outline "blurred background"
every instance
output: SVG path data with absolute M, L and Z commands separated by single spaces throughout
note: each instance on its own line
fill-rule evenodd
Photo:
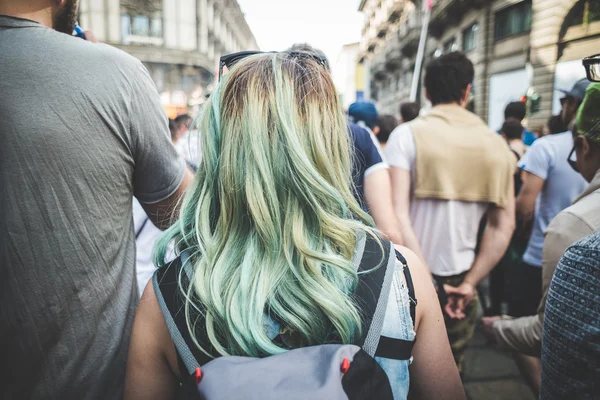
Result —
M 419 40 L 423 37 L 422 64 L 448 51 L 463 50 L 474 63 L 476 74 L 469 108 L 487 121 L 491 129 L 498 129 L 502 123 L 504 106 L 511 101 L 526 101 L 528 109 L 527 127 L 534 129 L 560 110 L 558 89 L 569 89 L 575 81 L 585 76 L 580 64 L 582 57 L 598 52 L 600 35 L 600 0 L 424 0 L 313 0 L 80 0 L 79 25 L 94 32 L 99 40 L 121 48 L 144 62 L 157 85 L 167 114 L 172 118 L 184 113 L 194 114 L 211 89 L 220 55 L 243 50 L 282 50 L 298 42 L 307 42 L 325 52 L 329 57 L 338 90 L 345 107 L 357 100 L 373 100 L 380 112 L 397 115 L 400 102 L 409 100 L 418 54 Z M 425 95 L 418 84 L 413 97 L 426 107 Z M 428 23 L 426 31 L 422 30 L 426 12 Z

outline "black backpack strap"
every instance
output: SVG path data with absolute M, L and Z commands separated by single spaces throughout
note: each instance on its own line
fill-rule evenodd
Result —
M 365 244 L 358 271 L 359 276 L 358 285 L 355 294 L 357 302 L 362 312 L 362 329 L 363 335 L 362 344 L 363 351 L 374 357 L 379 342 L 388 300 L 393 278 L 393 270 L 395 262 L 395 257 L 390 242 L 376 239 L 370 235 L 366 235 Z
M 179 285 L 180 278 L 185 288 L 189 282 L 188 275 L 183 271 L 187 257 L 183 255 L 170 263 L 156 270 L 153 276 L 153 286 L 168 329 L 177 351 L 180 363 L 184 365 L 188 374 L 193 374 L 197 368 L 211 361 L 214 357 L 208 356 L 197 347 L 188 329 L 185 314 L 185 299 Z M 199 342 L 212 354 L 216 354 L 207 337 L 204 321 L 204 315 L 200 313 L 194 313 L 193 318 L 196 328 L 195 334 Z M 183 369 L 181 373 L 185 376 Z
M 366 238 L 360 237 L 357 247 L 357 253 L 363 252 L 358 270 L 359 274 L 359 282 L 355 294 L 356 300 L 363 312 L 362 319 L 362 347 L 364 351 L 373 356 L 402 360 L 410 359 L 414 342 L 381 336 L 382 329 L 393 280 L 396 259 L 402 263 L 407 287 L 409 292 L 410 306 L 410 312 L 414 326 L 416 307 L 416 302 L 412 280 L 405 258 L 394 248 L 392 243 L 388 241 L 374 238 L 366 234 Z M 355 260 L 359 257 L 355 253 Z
M 393 338 L 382 336 L 379 343 L 375 356 L 380 357 L 401 360 L 409 360 L 412 355 L 412 350 L 414 346 L 415 340 L 410 341 L 408 340 Z M 410 271 L 407 265 L 405 258 L 396 249 L 395 253 L 397 258 L 403 265 L 403 273 L 405 278 L 405 282 L 408 292 L 410 313 L 414 329 L 415 325 L 416 309 L 417 302 L 415 296 L 414 287 Z

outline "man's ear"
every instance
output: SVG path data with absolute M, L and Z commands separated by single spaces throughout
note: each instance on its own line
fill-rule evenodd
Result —
M 576 139 L 577 142 L 581 149 L 582 154 L 586 157 L 588 156 L 591 150 L 591 146 L 590 145 L 589 140 L 587 137 L 579 135 Z
M 374 126 L 372 130 L 375 135 L 378 135 L 380 131 L 380 127 L 378 126 Z
M 469 96 L 472 90 L 472 85 L 473 84 L 469 83 L 466 88 L 462 98 L 461 100 L 461 104 L 459 104 L 463 107 L 465 107 L 468 102 Z

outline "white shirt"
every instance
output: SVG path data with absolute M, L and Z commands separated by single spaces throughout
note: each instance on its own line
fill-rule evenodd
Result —
M 197 167 L 199 165 L 201 158 L 201 151 L 199 139 L 199 131 L 195 130 L 190 130 L 175 143 L 175 147 L 179 155 L 185 159 L 188 163 L 193 165 Z
M 149 219 L 145 211 L 136 198 L 133 198 L 133 208 L 134 230 L 136 237 L 136 270 L 138 289 L 138 295 L 141 296 L 146 285 L 154 273 L 155 267 L 152 260 L 152 253 L 155 242 L 162 233 Z
M 411 193 L 410 216 L 413 228 L 422 250 L 426 262 L 434 275 L 443 276 L 451 276 L 460 274 L 470 269 L 475 257 L 475 250 L 480 221 L 489 207 L 489 203 L 460 201 L 456 200 L 423 199 L 414 197 L 414 188 L 411 184 Z M 385 149 L 386 160 L 391 167 L 395 167 L 411 172 L 411 181 L 415 182 L 416 170 L 416 145 L 411 131 L 408 124 L 402 124 L 394 130 L 390 136 Z

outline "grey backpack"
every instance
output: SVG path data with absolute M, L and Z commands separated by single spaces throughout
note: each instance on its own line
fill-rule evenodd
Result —
M 390 292 L 396 258 L 402 263 L 411 302 L 410 313 L 414 322 L 416 301 L 411 277 L 404 258 L 389 242 L 382 240 L 383 255 L 379 243 L 367 235 L 362 235 L 355 252 L 354 261 L 360 271 L 374 271 L 359 274 L 359 283 L 354 296 L 361 309 L 363 336 L 353 344 L 339 344 L 334 335 L 327 344 L 293 349 L 281 354 L 260 358 L 233 356 L 219 356 L 211 346 L 204 329 L 197 329 L 197 339 L 212 357 L 199 350 L 190 335 L 186 322 L 184 308 L 185 301 L 181 295 L 179 273 L 186 260 L 185 254 L 155 272 L 153 279 L 154 288 L 166 323 L 177 350 L 181 373 L 187 372 L 181 382 L 178 398 L 193 399 L 261 400 L 278 399 L 294 400 L 317 399 L 335 400 L 340 399 L 393 399 L 392 390 L 386 373 L 373 357 L 380 357 L 401 360 L 409 360 L 415 342 L 381 336 L 384 317 Z M 202 314 L 198 314 L 197 328 L 204 327 Z M 272 340 L 280 345 L 284 344 L 279 335 Z M 386 264 L 378 268 L 383 259 Z M 182 273 L 182 280 L 188 273 Z

